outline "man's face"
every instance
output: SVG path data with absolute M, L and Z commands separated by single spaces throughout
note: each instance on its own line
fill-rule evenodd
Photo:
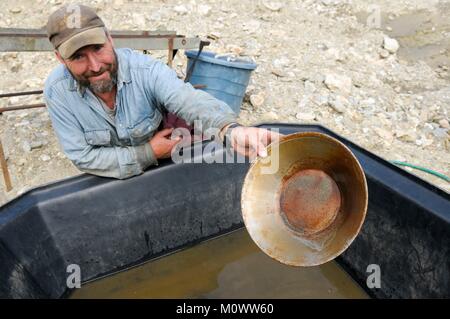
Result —
M 59 60 L 65 64 L 75 79 L 79 82 L 82 87 L 90 88 L 95 93 L 104 93 L 109 92 L 114 88 L 117 81 L 117 76 L 118 62 L 113 47 L 111 38 L 108 35 L 108 39 L 105 44 L 93 45 L 86 46 L 78 50 L 68 59 L 62 59 L 58 53 L 57 55 Z

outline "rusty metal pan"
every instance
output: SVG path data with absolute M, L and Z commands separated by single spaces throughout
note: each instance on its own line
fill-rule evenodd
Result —
M 358 234 L 365 219 L 368 201 L 368 193 L 365 175 L 357 159 L 347 147 L 337 140 L 325 134 L 313 132 L 303 132 L 284 136 L 278 143 L 268 146 L 268 158 L 256 158 L 246 175 L 242 191 L 241 206 L 245 226 L 254 242 L 269 256 L 283 263 L 294 266 L 316 266 L 334 259 L 347 249 Z

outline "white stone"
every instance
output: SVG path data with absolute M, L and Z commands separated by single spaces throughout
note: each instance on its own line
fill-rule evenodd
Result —
M 186 6 L 182 5 L 179 5 L 174 7 L 174 11 L 179 14 L 187 14 L 188 12 L 188 8 L 187 10 Z
M 199 5 L 197 9 L 198 13 L 202 16 L 209 16 L 211 9 L 212 8 L 208 5 Z
M 389 57 L 390 54 L 389 51 L 388 51 L 385 49 L 381 49 L 379 53 L 379 54 L 381 58 L 385 58 Z
M 344 113 L 349 104 L 348 100 L 344 97 L 339 95 L 335 96 L 332 96 L 329 100 L 329 106 L 333 108 L 336 112 L 340 113 Z
M 261 92 L 262 93 L 256 94 L 254 94 L 250 95 L 250 100 L 251 104 L 255 107 L 259 107 L 263 105 L 265 100 L 265 94 Z
M 267 121 L 270 121 L 275 120 L 275 121 L 279 119 L 279 117 L 275 112 L 271 111 L 268 112 L 263 115 L 263 119 Z
M 399 44 L 397 40 L 389 37 L 385 36 L 383 45 L 384 49 L 385 49 L 391 53 L 395 53 L 397 52 L 399 48 Z
M 338 92 L 347 95 L 351 93 L 352 85 L 352 79 L 349 77 L 345 75 L 331 74 L 327 74 L 324 81 L 327 88 L 334 92 Z
M 443 119 L 439 121 L 439 125 L 443 128 L 450 128 L 450 124 L 449 123 L 446 119 Z
M 281 2 L 263 1 L 263 6 L 270 10 L 276 12 L 276 11 L 280 11 L 285 5 L 282 3 Z
M 16 8 L 12 8 L 11 7 L 10 12 L 16 14 L 21 12 L 22 10 L 22 8 L 18 7 L 14 7 Z
M 30 143 L 28 141 L 24 141 L 22 145 L 22 149 L 26 152 L 31 152 L 32 149 Z
M 384 140 L 389 143 L 391 143 L 393 139 L 393 133 L 385 129 L 377 127 L 374 127 L 373 129 L 376 133 L 379 136 Z
M 306 121 L 312 121 L 316 118 L 315 114 L 311 113 L 304 113 L 300 112 L 296 114 L 296 118 L 299 120 Z
M 45 154 L 44 154 L 40 156 L 40 160 L 45 161 L 43 162 L 50 161 L 51 158 L 49 158 L 51 157 Z

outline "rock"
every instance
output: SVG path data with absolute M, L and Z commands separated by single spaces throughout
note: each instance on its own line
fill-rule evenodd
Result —
M 253 33 L 260 29 L 261 25 L 259 21 L 257 20 L 251 20 L 249 21 L 244 23 L 243 26 L 243 30 L 248 32 L 249 33 Z
M 446 129 L 450 128 L 450 124 L 449 123 L 446 119 L 443 119 L 439 121 L 439 125 L 443 128 L 447 128 Z
M 40 148 L 46 144 L 44 141 L 37 140 L 39 141 L 35 141 L 30 144 L 31 149 L 36 149 Z
M 272 62 L 272 64 L 275 69 L 281 69 L 289 66 L 290 62 L 290 60 L 286 57 L 283 57 L 275 59 Z
M 282 70 L 278 69 L 273 69 L 272 68 L 271 73 L 274 75 L 278 77 L 287 77 L 288 75 L 287 73 Z
M 392 27 L 388 26 L 386 28 L 387 31 L 391 32 L 393 30 Z
M 186 6 L 182 5 L 178 5 L 176 6 L 175 6 L 173 10 L 178 14 L 179 14 L 183 15 L 188 13 L 188 8 L 187 10 Z
M 389 57 L 390 53 L 385 49 L 381 49 L 379 52 L 379 54 L 381 58 L 385 58 Z
M 263 115 L 263 119 L 267 121 L 271 121 L 275 120 L 275 121 L 279 119 L 279 116 L 275 113 L 276 112 L 270 111 L 268 112 Z
M 316 91 L 316 88 L 313 82 L 307 81 L 306 80 L 304 84 L 305 90 L 305 94 L 310 94 Z
M 207 17 L 205 16 L 209 16 L 211 8 L 209 5 L 199 5 L 197 9 L 198 13 L 202 16 Z
M 295 117 L 299 120 L 306 121 L 312 121 L 316 118 L 315 114 L 311 113 L 306 113 L 298 112 Z
M 217 41 L 219 38 L 220 40 L 221 34 L 218 32 L 212 32 L 208 34 L 207 37 L 208 38 L 212 40 Z
M 334 48 L 329 48 L 326 52 L 327 56 L 331 59 L 340 62 L 344 61 L 344 57 L 338 49 Z
M 17 73 L 15 72 L 18 72 L 21 68 L 22 70 L 22 64 L 17 62 L 18 63 L 13 63 L 10 68 L 11 72 Z
M 399 44 L 397 40 L 389 37 L 385 35 L 384 40 L 383 47 L 388 51 L 393 54 L 397 52 L 399 48 Z
M 22 149 L 26 152 L 31 152 L 32 149 L 30 143 L 28 141 L 24 141 L 22 145 Z
M 392 132 L 389 131 L 385 129 L 377 127 L 374 127 L 373 129 L 379 137 L 380 137 L 385 141 L 389 143 L 391 143 L 393 140 L 393 136 Z
M 16 14 L 21 12 L 22 10 L 22 8 L 18 7 L 14 7 L 16 8 L 11 8 L 9 11 L 12 13 Z
M 262 92 L 258 94 L 254 94 L 250 95 L 250 103 L 255 107 L 260 107 L 264 104 L 265 98 L 265 94 Z
M 227 45 L 226 47 L 227 51 L 228 51 L 234 54 L 235 55 L 239 56 L 240 55 L 244 52 L 244 49 L 236 45 L 234 45 L 230 44 L 232 45 Z
M 329 90 L 330 89 L 333 92 L 344 93 L 342 94 L 347 95 L 351 93 L 352 85 L 352 79 L 349 77 L 345 75 L 331 74 L 327 74 L 325 78 L 325 84 Z
M 408 142 L 412 142 L 416 140 L 416 138 L 417 134 L 416 134 L 415 130 L 409 129 L 410 130 L 401 129 L 397 129 L 394 133 L 396 137 L 403 141 Z
M 13 125 L 16 127 L 28 126 L 30 125 L 30 121 L 26 120 L 24 120 L 20 122 Z
M 433 140 L 432 139 L 428 139 L 422 136 L 421 139 L 417 139 L 415 142 L 415 144 L 419 146 L 426 147 L 432 144 L 433 144 Z
M 344 113 L 349 104 L 348 100 L 345 97 L 338 95 L 334 96 L 331 96 L 328 102 L 328 105 L 337 112 L 340 113 Z
M 321 106 L 328 105 L 329 101 L 329 97 L 328 94 L 314 94 L 312 98 L 313 103 L 317 104 L 315 105 Z
M 45 162 L 50 161 L 51 158 L 49 158 L 51 157 L 45 154 L 42 155 L 38 158 L 41 158 L 39 159 Z
M 448 129 L 440 128 L 436 128 L 438 129 L 433 130 L 433 132 L 432 132 L 435 137 L 439 139 L 445 139 L 449 138 L 448 131 Z
M 326 6 L 337 5 L 341 3 L 341 0 L 322 0 L 321 3 Z
M 268 9 L 275 12 L 278 11 L 280 11 L 285 5 L 283 3 L 279 2 L 263 1 L 263 6 Z

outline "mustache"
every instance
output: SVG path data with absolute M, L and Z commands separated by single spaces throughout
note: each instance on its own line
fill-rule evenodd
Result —
M 106 67 L 102 67 L 98 72 L 93 72 L 89 71 L 83 74 L 83 77 L 87 79 L 91 77 L 99 76 L 100 75 L 107 71 L 111 71 L 112 67 L 112 65 L 110 65 Z

